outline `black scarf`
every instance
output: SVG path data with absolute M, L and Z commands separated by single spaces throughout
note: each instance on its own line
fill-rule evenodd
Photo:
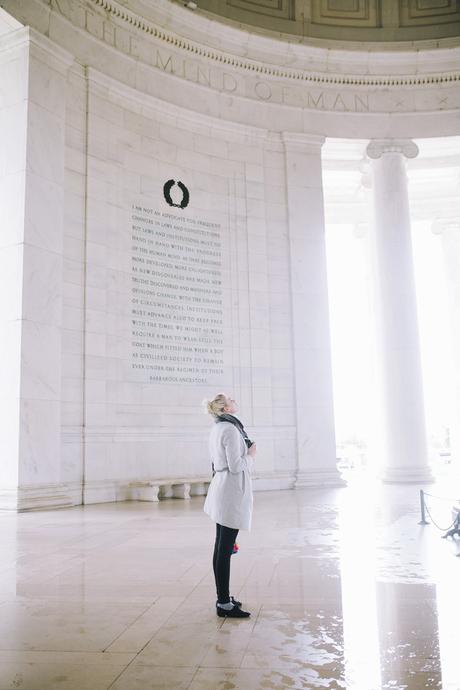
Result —
M 236 417 L 228 413 L 224 413 L 216 417 L 216 422 L 228 422 L 234 425 L 238 430 L 242 436 L 248 448 L 249 448 L 254 444 L 249 438 L 247 434 L 241 421 Z

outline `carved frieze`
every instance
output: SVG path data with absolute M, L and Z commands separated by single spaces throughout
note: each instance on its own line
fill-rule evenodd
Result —
M 132 58 L 134 65 L 143 65 L 163 75 L 168 75 L 230 97 L 236 97 L 315 112 L 348 113 L 398 113 L 450 111 L 460 108 L 460 77 L 458 49 L 407 53 L 402 58 L 399 54 L 357 51 L 352 53 L 278 42 L 280 54 L 273 53 L 272 61 L 262 61 L 263 49 L 267 56 L 267 41 L 251 35 L 251 50 L 261 58 L 251 57 L 249 49 L 244 56 L 236 47 L 234 52 L 215 47 L 216 41 L 199 41 L 172 29 L 181 25 L 170 22 L 168 27 L 135 13 L 123 4 L 114 0 L 52 0 L 52 13 L 72 24 L 72 31 L 85 33 L 97 42 Z M 350 1 L 347 6 L 361 12 L 361 0 Z M 331 0 L 324 0 L 332 13 L 339 5 Z M 75 56 L 85 65 L 88 53 Z M 203 19 L 193 14 L 196 28 Z M 32 0 L 37 5 L 46 4 L 40 0 Z M 227 38 L 226 29 L 222 29 L 222 36 Z M 156 93 L 147 87 L 147 93 Z M 177 7 L 171 4 L 171 11 Z

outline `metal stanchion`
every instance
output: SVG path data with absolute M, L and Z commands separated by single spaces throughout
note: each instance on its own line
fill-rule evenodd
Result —
M 421 525 L 425 525 L 430 523 L 425 519 L 425 508 L 424 491 L 420 489 L 420 503 L 421 519 L 418 524 Z

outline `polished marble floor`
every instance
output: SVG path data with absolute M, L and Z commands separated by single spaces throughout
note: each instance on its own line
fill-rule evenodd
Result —
M 214 590 L 210 564 L 214 526 L 202 512 L 203 499 L 97 505 L 63 510 L 20 514 L 0 513 L 0 690 L 147 690 L 151 689 L 206 690 L 310 689 L 385 690 L 460 690 L 460 560 L 456 541 L 440 539 L 442 533 L 432 524 L 420 527 L 418 487 L 383 487 L 356 479 L 345 489 L 266 492 L 256 494 L 253 532 L 240 534 L 240 553 L 232 558 L 232 591 L 253 614 L 249 620 L 238 621 L 216 618 Z M 430 499 L 432 514 L 446 527 L 450 517 L 450 502 Z M 433 494 L 450 495 L 441 487 L 429 487 Z

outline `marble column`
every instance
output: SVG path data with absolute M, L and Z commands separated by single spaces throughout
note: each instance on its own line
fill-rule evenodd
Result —
M 24 206 L 27 132 L 27 48 L 15 37 L 22 31 L 19 22 L 12 32 L 0 37 L 0 216 L 1 222 L 0 245 L 0 467 L 0 508 L 16 508 L 18 487 L 19 429 L 20 406 L 19 395 L 21 364 L 20 348 L 21 344 L 22 251 L 20 242 L 24 221 Z
M 324 139 L 318 136 L 283 133 L 285 149 L 291 277 L 291 289 L 296 401 L 296 416 L 298 465 L 296 487 L 344 484 L 336 465 L 336 450 L 332 382 L 332 373 L 326 262 L 325 229 L 322 180 L 321 149 Z
M 4 160 L 0 205 L 1 217 L 6 220 L 0 241 L 1 283 L 3 299 L 0 306 L 0 334 L 1 350 L 0 365 L 2 429 L 0 433 L 0 448 L 2 459 L 0 507 L 18 509 L 61 506 L 70 504 L 66 489 L 60 482 L 61 381 L 63 226 L 66 89 L 66 73 L 74 58 L 30 28 L 24 27 L 0 38 L 0 77 L 3 88 L 1 142 Z
M 454 383 L 455 405 L 452 411 L 450 430 L 450 442 L 452 457 L 452 462 L 458 472 L 460 468 L 460 222 L 450 219 L 435 221 L 432 226 L 433 232 L 441 237 L 442 244 L 449 304 L 454 372 Z
M 374 208 L 374 227 L 378 337 L 384 433 L 382 480 L 387 482 L 422 483 L 433 481 L 428 463 L 423 390 L 411 231 L 405 158 L 414 158 L 418 153 L 418 147 L 410 140 L 372 140 L 367 148 L 367 154 L 372 161 Z

